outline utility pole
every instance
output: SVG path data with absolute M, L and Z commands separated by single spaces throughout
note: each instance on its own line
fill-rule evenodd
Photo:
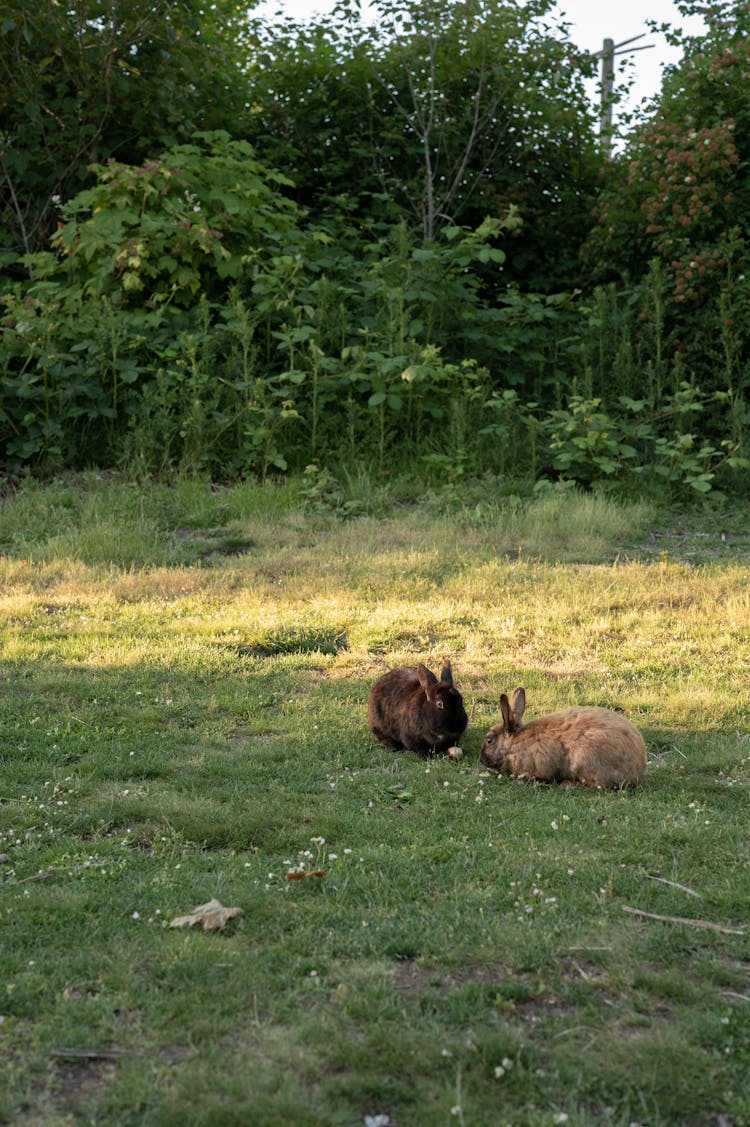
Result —
M 614 61 L 615 47 L 614 40 L 605 37 L 600 55 L 601 59 L 601 80 L 600 111 L 599 132 L 604 144 L 608 152 L 611 141 L 613 96 L 614 88 Z
M 638 47 L 629 47 L 627 51 L 620 50 L 644 37 L 646 33 L 642 34 L 617 44 L 610 38 L 604 38 L 602 50 L 592 56 L 601 60 L 601 89 L 599 129 L 603 152 L 607 156 L 611 155 L 612 139 L 612 126 L 614 91 L 614 60 L 616 56 L 652 48 L 655 44 L 649 44 Z

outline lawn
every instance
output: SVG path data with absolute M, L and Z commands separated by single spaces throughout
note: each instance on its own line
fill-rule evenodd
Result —
M 528 498 L 476 486 L 419 496 L 364 487 L 342 496 L 282 486 L 137 483 L 91 475 L 17 488 L 0 506 L 0 1122 L 63 1127 L 81 1124 L 423 1127 L 435 1125 L 735 1125 L 750 1123 L 750 511 L 748 506 L 677 514 L 555 490 Z M 499 717 L 499 696 L 520 684 L 527 689 L 527 718 L 577 702 L 623 708 L 645 735 L 649 764 L 644 783 L 632 791 L 603 792 L 509 780 L 479 767 L 481 736 Z M 435 670 L 449 656 L 470 717 L 461 759 L 424 759 L 383 749 L 366 729 L 367 689 L 387 668 L 423 660 Z M 212 899 L 243 911 L 214 932 L 169 923 Z

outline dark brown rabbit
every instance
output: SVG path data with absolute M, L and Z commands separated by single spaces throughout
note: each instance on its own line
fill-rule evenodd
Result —
M 450 661 L 446 660 L 439 679 L 421 663 L 415 667 L 401 667 L 393 669 L 378 680 L 370 690 L 368 698 L 368 723 L 376 738 L 393 750 L 407 748 L 422 756 L 443 752 L 455 745 L 466 728 L 468 721 L 461 695 L 454 686 Z
M 577 782 L 586 786 L 601 788 L 633 786 L 642 778 L 646 769 L 646 748 L 641 734 L 623 714 L 600 707 L 581 706 L 545 715 L 523 726 L 522 719 L 525 707 L 525 689 L 518 688 L 509 696 L 502 694 L 500 699 L 502 722 L 496 724 L 485 735 L 480 757 L 482 764 L 514 777 L 548 781 Z

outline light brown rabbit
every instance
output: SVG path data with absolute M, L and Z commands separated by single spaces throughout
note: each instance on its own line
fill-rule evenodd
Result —
M 545 715 L 523 726 L 522 719 L 525 708 L 525 690 L 519 687 L 509 696 L 502 694 L 500 700 L 503 721 L 495 725 L 485 735 L 480 757 L 482 764 L 514 777 L 547 781 L 576 782 L 586 786 L 600 788 L 634 786 L 646 771 L 646 748 L 641 734 L 623 714 L 600 707 L 580 706 Z

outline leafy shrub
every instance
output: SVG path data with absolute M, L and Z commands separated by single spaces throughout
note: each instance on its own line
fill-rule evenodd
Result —
M 65 254 L 73 279 L 81 284 L 86 295 L 111 297 L 120 306 L 191 305 L 198 293 L 210 299 L 222 296 L 223 280 L 239 278 L 248 259 L 263 258 L 269 246 L 290 231 L 296 222 L 296 208 L 280 195 L 280 188 L 290 182 L 258 161 L 249 143 L 231 140 L 225 132 L 198 133 L 193 144 L 178 145 L 156 159 L 137 167 L 114 162 L 93 166 L 98 184 L 78 195 L 62 209 L 65 223 L 52 243 Z
M 256 465 L 257 446 L 244 450 L 241 436 L 254 412 L 268 415 L 268 388 L 253 372 L 252 336 L 256 328 L 229 287 L 238 276 L 254 271 L 296 224 L 296 208 L 279 194 L 282 178 L 256 160 L 250 146 L 220 133 L 198 135 L 195 145 L 181 145 L 139 168 L 113 162 L 97 168 L 98 185 L 77 195 L 64 209 L 65 223 L 54 241 L 59 258 L 47 253 L 27 257 L 33 280 L 15 285 L 4 297 L 2 351 L 7 377 L 0 392 L 0 431 L 13 467 L 29 461 L 72 465 L 131 457 L 153 468 L 174 465 L 197 470 L 221 460 L 220 437 L 242 449 L 230 468 L 236 471 Z M 227 303 L 221 332 L 216 332 L 216 301 Z M 264 467 L 274 460 L 266 440 L 259 458 Z
M 675 394 L 664 399 L 661 409 L 654 413 L 648 412 L 646 401 L 620 396 L 615 410 L 607 410 L 599 398 L 588 400 L 573 395 L 564 409 L 553 410 L 540 420 L 540 431 L 546 442 L 550 468 L 562 478 L 586 486 L 623 485 L 683 498 L 711 492 L 720 471 L 746 470 L 750 462 L 738 454 L 736 446 L 726 439 L 718 448 L 700 435 L 696 425 L 703 414 L 724 398 L 721 393 L 704 396 L 685 381 Z

